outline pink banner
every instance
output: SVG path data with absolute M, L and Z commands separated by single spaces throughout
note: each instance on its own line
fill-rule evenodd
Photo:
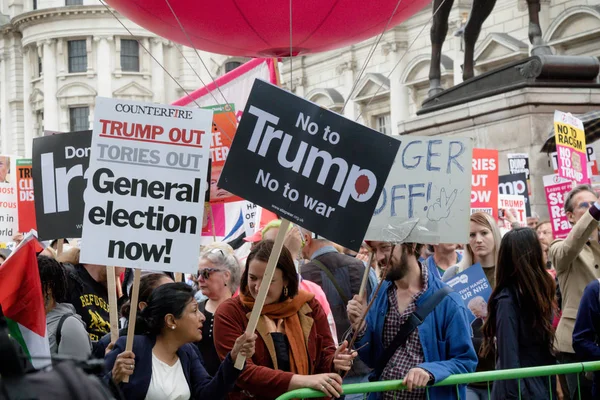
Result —
M 564 200 L 569 191 L 572 189 L 572 182 L 555 175 L 544 176 L 543 179 L 548 208 L 553 235 L 555 239 L 564 238 L 568 235 L 571 229 L 571 226 L 565 214 L 564 207 Z
M 205 202 L 205 210 L 203 222 L 202 236 L 219 237 L 223 237 L 225 234 L 225 208 L 223 203 L 210 203 L 211 210 L 209 210 Z

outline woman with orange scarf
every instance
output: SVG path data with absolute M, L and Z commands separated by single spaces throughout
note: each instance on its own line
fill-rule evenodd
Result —
M 298 275 L 291 255 L 284 245 L 279 259 L 256 330 L 258 337 L 254 356 L 248 360 L 245 368 L 237 380 L 237 390 L 229 394 L 229 399 L 273 399 L 288 391 L 305 387 L 321 391 L 327 396 L 340 397 L 342 380 L 339 374 L 332 371 L 349 371 L 357 353 L 348 351 L 346 341 L 336 350 L 331 334 L 326 315 L 313 294 L 298 289 Z M 246 267 L 241 280 L 239 297 L 229 299 L 220 305 L 214 316 L 214 334 L 216 351 L 223 359 L 234 345 L 235 339 L 245 332 L 273 245 L 273 241 L 262 241 L 256 245 L 246 260 Z

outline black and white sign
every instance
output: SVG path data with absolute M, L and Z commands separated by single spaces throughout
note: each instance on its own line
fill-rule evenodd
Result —
M 46 136 L 33 139 L 33 148 L 32 169 L 37 228 L 39 240 L 48 240 L 62 238 L 81 238 L 84 207 L 83 195 L 86 185 L 84 177 L 89 165 L 89 155 L 92 137 L 92 131 L 79 131 Z
M 531 209 L 528 191 L 527 181 L 525 172 L 516 174 L 500 175 L 499 180 L 498 190 L 500 195 L 522 195 L 525 199 L 525 203 L 526 213 L 528 217 L 531 216 Z
M 256 79 L 219 182 L 219 187 L 238 195 L 320 235 L 351 249 L 358 250 L 363 238 L 399 147 L 399 141 L 356 123 L 268 83 Z

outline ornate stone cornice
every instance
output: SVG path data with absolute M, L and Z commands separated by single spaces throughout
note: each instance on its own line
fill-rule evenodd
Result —
M 111 41 L 115 38 L 114 37 L 113 35 L 95 35 L 93 36 L 93 40 L 94 42 L 107 41 Z
M 40 20 L 61 17 L 81 15 L 97 15 L 101 16 L 105 14 L 110 15 L 110 12 L 103 6 L 97 6 L 83 5 L 81 6 L 64 6 L 52 8 L 48 8 L 36 10 L 20 14 L 16 16 L 11 20 L 11 24 L 16 28 L 18 28 L 22 25 L 30 23 L 34 23 L 43 22 Z
M 348 71 L 353 71 L 355 70 L 357 66 L 356 61 L 352 60 L 351 61 L 347 61 L 339 64 L 335 67 L 337 75 L 341 75 L 343 72 Z

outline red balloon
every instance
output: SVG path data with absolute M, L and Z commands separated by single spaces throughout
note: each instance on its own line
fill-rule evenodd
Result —
M 189 46 L 188 34 L 196 48 L 210 52 L 237 56 L 282 57 L 290 55 L 290 31 L 289 0 L 221 0 L 217 1 L 169 0 L 171 6 L 185 29 L 184 33 L 165 0 L 106 0 L 109 5 L 134 22 L 162 37 Z M 431 0 L 294 0 L 292 4 L 292 56 L 335 49 L 361 41 L 381 33 L 397 5 L 397 9 L 387 29 L 391 29 L 428 5 Z

